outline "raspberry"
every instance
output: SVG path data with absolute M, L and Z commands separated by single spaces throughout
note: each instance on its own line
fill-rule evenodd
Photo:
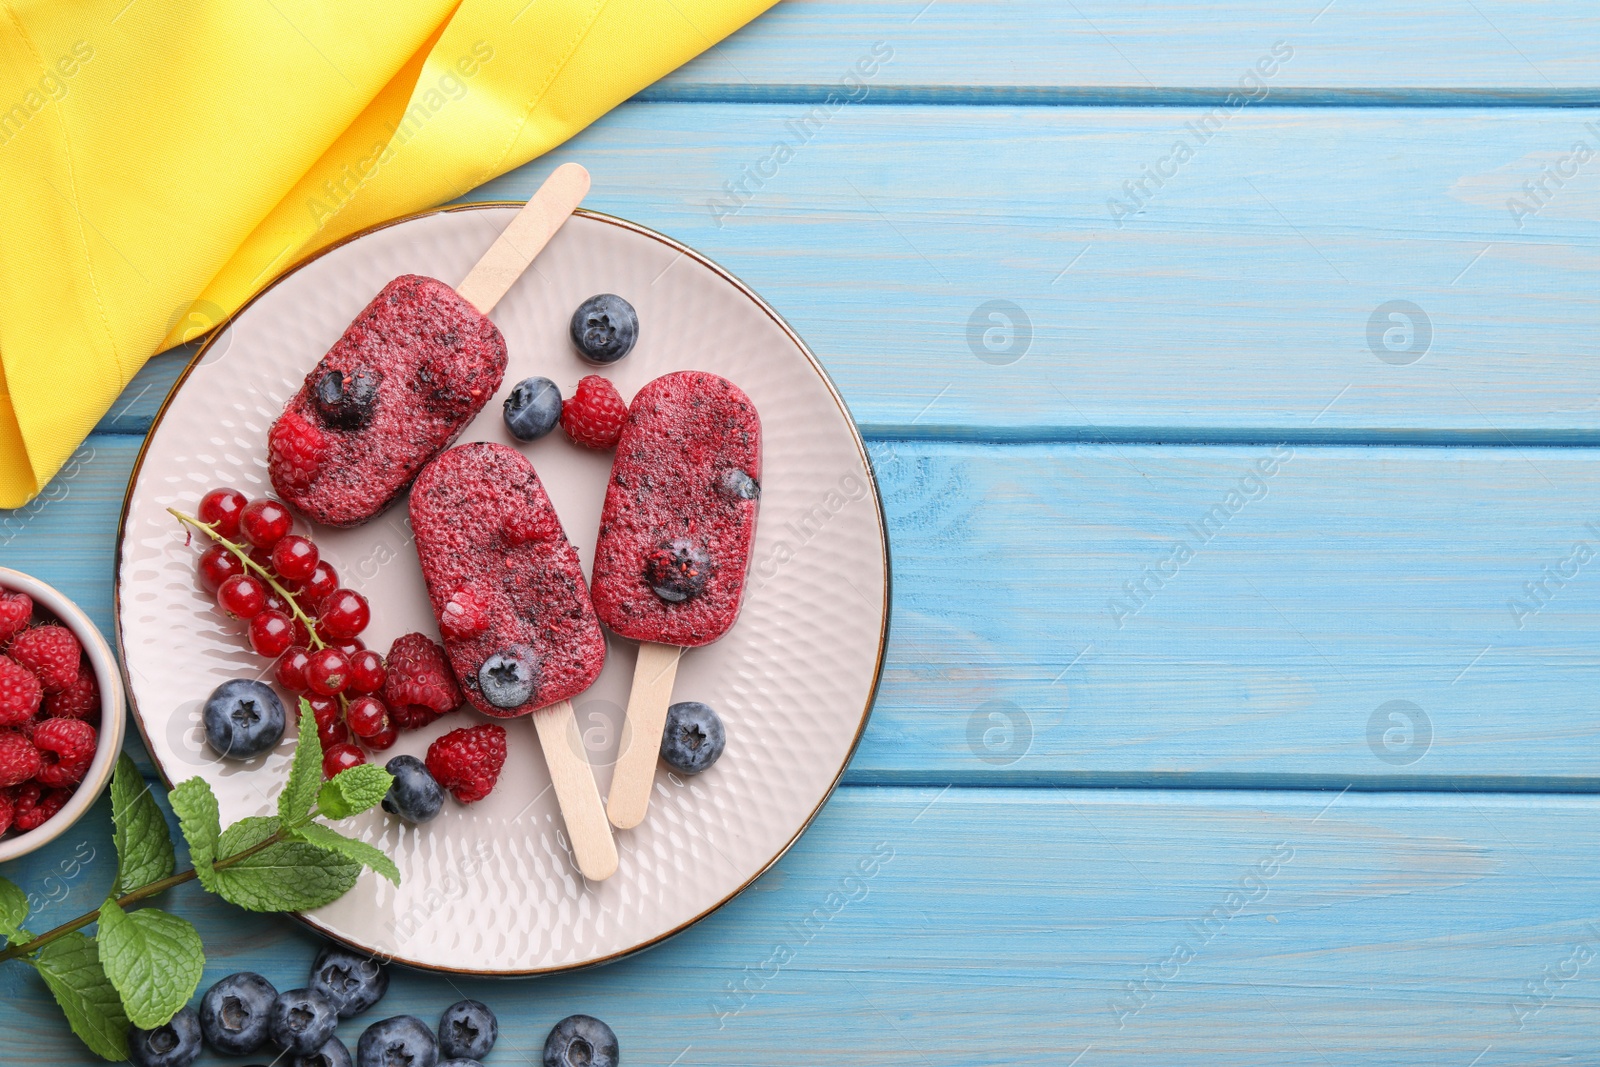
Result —
M 489 795 L 497 781 L 507 755 L 505 728 L 496 724 L 483 724 L 475 727 L 458 729 L 439 737 L 429 747 L 425 761 L 428 770 L 442 787 L 450 791 L 462 804 L 473 803 Z
M 33 743 L 41 751 L 42 765 L 36 776 L 40 784 L 54 788 L 70 786 L 81 782 L 88 770 L 96 752 L 98 736 L 94 726 L 72 719 L 48 719 L 38 725 L 33 732 Z
M 289 489 L 302 490 L 309 486 L 322 467 L 327 453 L 327 442 L 322 433 L 301 415 L 291 410 L 285 412 L 274 425 L 269 434 L 269 475 L 274 485 Z
M 19 790 L 15 803 L 14 825 L 19 830 L 27 831 L 35 829 L 59 812 L 72 795 L 73 790 L 60 788 L 43 791 L 37 783 L 28 783 Z
M 466 640 L 484 631 L 489 625 L 487 597 L 471 589 L 460 589 L 453 593 L 440 614 L 440 627 L 445 637 L 455 640 Z
M 507 543 L 514 547 L 529 543 L 539 543 L 556 540 L 563 534 L 553 516 L 529 507 L 523 507 L 508 511 L 502 519 L 502 533 Z
M 419 729 L 458 707 L 464 699 L 441 646 L 421 633 L 410 633 L 396 639 L 386 659 L 386 676 L 381 695 L 390 709 L 395 724 L 403 730 Z
M 582 378 L 576 388 L 574 396 L 564 401 L 560 418 L 563 429 L 574 442 L 588 448 L 604 450 L 615 446 L 627 414 L 627 409 L 616 389 L 608 380 L 595 374 Z
M 0 835 L 6 833 L 12 826 L 14 819 L 14 803 L 9 790 L 0 790 Z
M 31 619 L 33 608 L 31 597 L 26 593 L 6 591 L 0 593 L 0 647 L 4 646 L 14 635 L 25 629 Z
M 13 659 L 34 673 L 46 693 L 58 692 L 73 684 L 78 674 L 82 650 L 75 636 L 64 626 L 50 624 L 25 630 L 14 638 L 8 651 Z
M 48 695 L 44 701 L 44 715 L 53 718 L 84 720 L 98 720 L 100 705 L 100 694 L 95 676 L 88 664 L 80 664 L 78 675 L 73 684 L 58 692 Z
M 0 655 L 0 726 L 16 726 L 30 719 L 38 709 L 43 696 L 42 689 L 36 676 L 29 670 L 8 656 Z
M 18 730 L 0 730 L 0 787 L 18 786 L 33 779 L 38 773 L 42 763 L 39 750 Z

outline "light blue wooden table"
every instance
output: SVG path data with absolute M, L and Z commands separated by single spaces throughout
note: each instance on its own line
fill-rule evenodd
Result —
M 496 985 L 401 973 L 386 1006 L 430 1016 L 463 993 L 491 1002 L 505 1025 L 492 1065 L 531 1062 L 554 1020 L 580 1010 L 610 1021 L 631 1064 L 1528 1065 L 1600 1062 L 1600 458 L 1600 12 L 1578 0 L 1211 2 L 788 2 L 552 154 L 464 199 L 524 198 L 559 161 L 581 159 L 596 176 L 592 205 L 684 239 L 750 282 L 807 338 L 839 384 L 872 447 L 892 536 L 893 636 L 874 718 L 842 788 L 791 854 L 741 898 L 670 943 L 624 963 L 571 976 Z M 153 360 L 41 502 L 0 519 L 0 561 L 60 585 L 110 631 L 111 554 L 122 490 L 144 431 L 186 356 Z M 253 917 L 180 890 L 212 953 L 206 981 L 247 966 L 291 986 L 302 978 L 315 940 L 290 921 Z M 0 971 L 3 1061 L 52 1066 L 83 1058 L 31 974 Z M 38 885 L 80 846 L 96 854 L 46 914 L 72 916 L 100 900 L 112 873 L 104 810 L 54 847 L 2 873 Z M 808 934 L 796 927 L 873 851 L 891 856 L 871 882 Z

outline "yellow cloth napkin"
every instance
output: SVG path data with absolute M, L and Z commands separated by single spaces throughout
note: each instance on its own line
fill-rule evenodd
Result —
M 356 230 L 454 198 L 542 153 L 770 7 L 775 0 L 187 0 L 0 0 L 0 474 L 0 507 L 20 507 L 50 480 L 149 356 L 206 330 L 292 263 Z

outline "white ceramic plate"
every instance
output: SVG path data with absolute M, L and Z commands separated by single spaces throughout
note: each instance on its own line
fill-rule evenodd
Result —
M 888 613 L 887 552 L 880 506 L 862 443 L 837 393 L 803 343 L 760 299 L 715 265 L 660 234 L 608 217 L 582 212 L 565 226 L 492 314 L 511 350 L 505 383 L 460 440 L 498 440 L 520 447 L 534 463 L 583 561 L 590 562 L 611 456 L 579 448 L 560 433 L 520 446 L 503 428 L 501 402 L 516 382 L 535 373 L 554 379 L 565 395 L 589 372 L 611 377 L 626 400 L 651 378 L 679 368 L 713 371 L 739 384 L 757 404 L 764 428 L 763 496 L 747 596 L 740 620 L 721 642 L 684 654 L 674 698 L 703 700 L 719 710 L 728 728 L 728 749 L 712 770 L 685 780 L 658 768 L 653 805 L 644 825 L 618 834 L 621 869 L 606 883 L 586 883 L 573 865 L 531 721 L 511 720 L 509 757 L 495 793 L 469 808 L 449 801 L 439 819 L 415 828 L 375 811 L 347 825 L 394 857 L 404 877 L 399 889 L 368 872 L 346 897 L 304 917 L 313 927 L 354 946 L 422 967 L 465 973 L 528 975 L 611 960 L 670 936 L 730 899 L 777 859 L 814 816 L 837 782 L 865 725 L 880 667 Z M 136 722 L 168 782 L 203 775 L 218 793 L 224 821 L 272 812 L 294 741 L 248 763 L 218 762 L 205 746 L 197 723 L 203 698 L 226 678 L 264 675 L 269 667 L 244 646 L 241 624 L 223 619 L 194 580 L 197 553 L 165 508 L 192 511 L 207 488 L 229 484 L 252 496 L 268 493 L 264 436 L 286 398 L 376 291 L 402 272 L 460 280 L 514 214 L 513 206 L 489 205 L 425 213 L 353 238 L 285 275 L 243 309 L 200 353 L 153 427 L 129 488 L 118 555 L 118 638 Z M 408 630 L 435 633 L 402 502 L 360 529 L 310 531 L 345 583 L 368 596 L 374 617 L 364 639 L 380 651 Z M 608 789 L 635 653 L 632 643 L 612 636 L 602 677 L 574 702 L 602 794 Z M 620 293 L 639 311 L 640 341 L 627 359 L 600 372 L 579 360 L 566 334 L 571 313 L 585 298 L 600 292 Z M 403 739 L 385 755 L 422 753 L 442 732 L 482 720 L 465 710 Z

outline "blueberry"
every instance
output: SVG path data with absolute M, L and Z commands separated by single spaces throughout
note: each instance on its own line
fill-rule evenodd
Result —
M 223 683 L 214 690 L 203 707 L 203 725 L 208 743 L 218 754 L 231 759 L 248 759 L 274 748 L 282 737 L 285 727 L 285 712 L 280 698 L 268 684 L 250 679 L 235 679 Z
M 315 382 L 312 392 L 313 404 L 324 423 L 329 427 L 345 430 L 360 430 L 371 421 L 378 393 L 378 375 L 368 370 L 357 370 L 353 374 L 331 369 L 322 374 Z
M 441 1061 L 436 1067 L 485 1067 L 479 1061 L 465 1058 L 456 1058 L 445 1061 Z
M 193 1007 L 185 1006 L 165 1025 L 149 1030 L 144 1030 L 130 1025 L 127 1034 L 129 1061 L 137 1067 L 188 1067 L 196 1061 L 202 1050 L 202 1035 L 198 1014 Z
M 720 473 L 717 486 L 720 493 L 731 500 L 753 500 L 759 497 L 760 489 L 759 484 L 744 470 L 736 468 L 727 468 Z
M 203 996 L 199 1010 L 199 1021 L 204 1040 L 213 1050 L 226 1055 L 244 1055 L 255 1051 L 268 1041 L 269 1016 L 278 993 L 270 982 L 260 975 L 252 972 L 240 972 L 224 978 L 213 985 Z
M 647 555 L 645 563 L 645 580 L 659 598 L 670 603 L 678 603 L 688 600 L 703 591 L 711 567 L 709 555 L 702 549 L 686 539 L 676 539 L 658 547 Z
M 384 810 L 414 824 L 427 822 L 439 814 L 443 804 L 443 791 L 422 760 L 410 755 L 400 755 L 390 760 L 385 768 L 395 779 L 382 803 Z
M 453 1059 L 480 1060 L 492 1050 L 498 1037 L 498 1022 L 493 1012 L 484 1003 L 467 998 L 447 1008 L 441 1017 L 438 1033 L 441 1053 Z
M 362 1033 L 357 1046 L 357 1067 L 435 1067 L 438 1061 L 438 1046 L 433 1033 L 421 1020 L 413 1016 L 397 1016 L 372 1024 Z
M 481 693 L 487 702 L 496 708 L 514 708 L 526 702 L 532 696 L 537 668 L 537 659 L 532 649 L 523 645 L 515 645 L 490 656 L 480 667 L 477 677 Z
M 338 1012 L 333 1002 L 323 994 L 312 989 L 304 988 L 280 993 L 270 1013 L 270 1037 L 290 1055 L 303 1055 L 319 1050 L 333 1036 L 339 1020 Z
M 675 703 L 669 707 L 660 749 L 660 757 L 675 769 L 687 775 L 697 774 L 709 768 L 721 755 L 725 746 L 726 736 L 722 721 L 715 711 L 704 703 L 690 701 Z
M 611 294 L 601 294 L 589 298 L 574 312 L 570 325 L 570 334 L 581 356 L 590 363 L 604 365 L 618 362 L 631 351 L 637 339 L 638 323 L 634 308 L 624 298 Z
M 351 1018 L 371 1008 L 386 994 L 389 982 L 388 969 L 375 959 L 335 946 L 328 946 L 319 954 L 312 968 L 308 988 L 328 999 L 340 1019 Z
M 318 1049 L 310 1053 L 293 1056 L 288 1062 L 288 1067 L 353 1067 L 353 1059 L 346 1045 L 335 1036 Z
M 504 402 L 504 419 L 509 432 L 520 441 L 531 441 L 548 434 L 558 422 L 562 407 L 562 396 L 555 383 L 545 377 L 529 377 L 516 385 Z
M 543 1053 L 543 1067 L 616 1067 L 619 1061 L 619 1048 L 616 1035 L 607 1024 L 590 1016 L 578 1014 L 566 1018 L 557 1023 L 548 1036 Z

